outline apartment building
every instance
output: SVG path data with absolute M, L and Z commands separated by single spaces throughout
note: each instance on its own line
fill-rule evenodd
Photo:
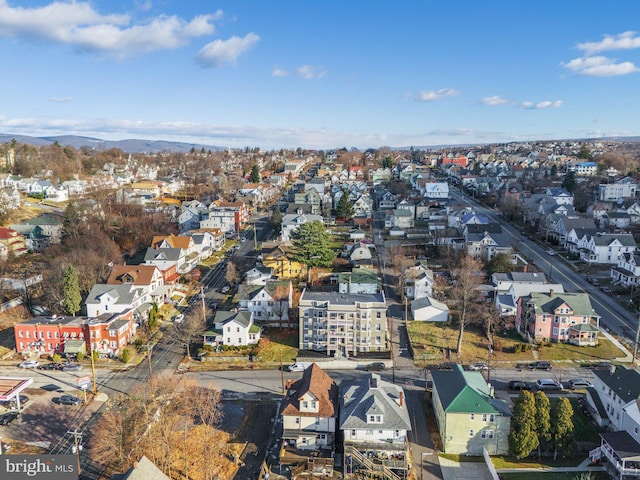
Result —
M 388 351 L 386 308 L 386 300 L 383 292 L 372 294 L 354 294 L 334 292 L 326 292 L 308 291 L 305 288 L 299 301 L 300 343 L 300 348 L 305 350 L 326 351 L 328 356 L 333 356 L 338 352 L 345 356 L 356 356 L 361 352 Z

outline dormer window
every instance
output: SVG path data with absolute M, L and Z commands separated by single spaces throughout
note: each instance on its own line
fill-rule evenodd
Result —
M 378 424 L 383 423 L 383 416 L 381 415 L 368 415 L 368 419 L 367 423 L 371 424 L 372 423 L 376 423 Z

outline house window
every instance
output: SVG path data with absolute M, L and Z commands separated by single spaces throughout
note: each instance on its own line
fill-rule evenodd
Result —
M 494 414 L 490 414 L 489 419 L 490 422 L 494 422 L 495 420 L 495 416 Z
M 382 312 L 378 311 L 376 313 L 376 318 L 379 319 L 381 318 L 381 313 Z
M 51 339 L 52 338 L 51 336 L 51 332 L 49 331 L 47 331 L 47 339 Z
M 487 414 L 482 414 L 482 421 L 485 422 L 487 421 Z
M 483 439 L 487 438 L 486 437 L 487 432 L 483 430 L 481 433 L 481 438 Z
M 469 417 L 471 418 L 469 419 L 473 421 L 475 418 L 475 416 L 472 412 Z
M 473 437 L 474 435 L 474 431 L 475 430 L 471 429 L 469 431 L 469 437 Z
M 351 430 L 351 437 L 356 437 L 356 430 Z
M 24 332 L 20 330 L 19 333 L 19 338 L 24 338 Z
M 308 401 L 304 401 L 303 404 L 303 408 L 307 409 L 308 407 Z
M 493 439 L 494 437 L 494 432 L 493 430 L 489 430 L 487 433 L 489 439 Z
M 297 417 L 295 419 L 295 424 L 298 425 L 300 424 L 300 419 L 301 418 Z

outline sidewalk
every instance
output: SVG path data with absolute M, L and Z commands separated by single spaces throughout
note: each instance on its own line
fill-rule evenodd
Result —
M 623 352 L 625 355 L 624 357 L 620 357 L 614 358 L 614 361 L 626 363 L 631 363 L 633 360 L 633 356 L 624 345 L 604 329 L 600 327 L 599 333 L 604 336 Z

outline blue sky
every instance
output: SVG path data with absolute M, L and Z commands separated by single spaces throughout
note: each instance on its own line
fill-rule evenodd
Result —
M 481 143 L 528 140 L 640 135 L 640 2 L 576 0 L 430 1 L 335 1 L 95 0 L 89 1 L 0 0 L 0 133 L 44 136 L 74 134 L 116 140 L 128 138 L 185 141 L 228 147 L 295 148 L 368 147 Z

